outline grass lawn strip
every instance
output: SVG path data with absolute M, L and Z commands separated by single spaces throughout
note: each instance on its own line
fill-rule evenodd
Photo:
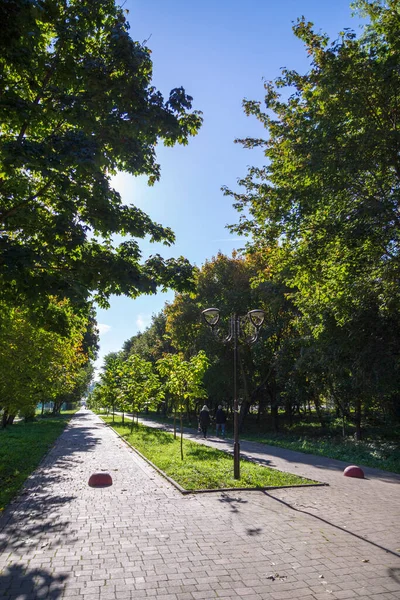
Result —
M 16 496 L 27 478 L 37 467 L 49 449 L 62 432 L 72 416 L 71 412 L 67 415 L 60 415 L 53 417 L 47 417 L 28 423 L 18 422 L 0 431 L 0 511 L 4 510 L 5 506 Z
M 400 446 L 398 442 L 398 435 L 394 435 L 392 439 L 385 439 L 381 432 L 373 440 L 371 432 L 368 438 L 358 441 L 349 435 L 345 438 L 337 434 L 316 434 L 316 424 L 303 426 L 309 430 L 309 434 L 290 431 L 278 433 L 268 432 L 259 433 L 241 432 L 241 441 L 251 441 L 284 448 L 299 452 L 321 456 L 359 465 L 400 474 Z M 173 421 L 171 418 L 165 419 L 158 415 L 142 415 L 146 418 L 171 425 Z
M 184 461 L 181 460 L 180 447 L 180 438 L 174 439 L 173 434 L 140 424 L 134 424 L 133 432 L 130 431 L 130 423 L 123 425 L 121 420 L 116 419 L 114 425 L 111 417 L 102 416 L 103 420 L 114 428 L 116 432 L 152 463 L 186 490 L 200 490 L 242 488 L 261 488 L 317 484 L 317 482 L 291 474 L 282 472 L 245 460 L 241 460 L 241 479 L 236 481 L 233 476 L 233 457 L 223 451 L 184 439 L 183 444 Z
M 261 434 L 263 435 L 242 435 L 241 439 L 284 448 L 308 454 L 323 456 L 343 461 L 350 463 L 396 473 L 400 473 L 400 449 L 398 445 L 390 442 L 380 441 L 367 441 L 341 440 L 325 438 L 314 439 L 310 438 L 290 436 L 286 434 L 281 436 L 275 435 Z

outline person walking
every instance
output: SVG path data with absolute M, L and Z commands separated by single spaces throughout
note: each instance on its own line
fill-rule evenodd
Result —
M 207 430 L 209 426 L 211 421 L 208 407 L 204 405 L 200 412 L 199 417 L 199 422 L 200 428 L 203 434 L 203 437 L 206 438 L 207 436 Z
M 223 409 L 222 405 L 219 405 L 215 415 L 216 425 L 216 435 L 218 436 L 221 431 L 222 438 L 223 437 L 225 437 L 226 417 L 225 411 Z

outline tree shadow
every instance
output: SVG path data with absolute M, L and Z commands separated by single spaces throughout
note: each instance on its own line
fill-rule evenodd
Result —
M 244 452 L 241 452 L 241 459 L 244 459 L 250 462 L 262 465 L 270 468 L 274 466 L 273 461 L 267 458 L 260 458 L 259 456 L 256 458 L 253 456 Z
M 389 568 L 388 571 L 389 575 L 394 581 L 400 585 L 400 568 Z
M 29 476 L 19 494 L 6 508 L 0 518 L 0 551 L 14 551 L 18 554 L 26 554 L 36 550 L 50 538 L 52 547 L 63 545 L 72 541 L 65 539 L 65 531 L 70 524 L 70 520 L 60 518 L 59 508 L 77 499 L 66 484 L 61 490 L 56 485 L 69 479 L 68 471 L 77 468 L 84 460 L 80 453 L 92 453 L 100 440 L 95 433 L 96 425 L 87 424 L 89 413 L 75 415 L 72 420 L 34 472 Z
M 243 504 L 247 504 L 247 500 L 244 500 L 239 497 L 235 497 L 225 492 L 221 493 L 221 497 L 219 498 L 219 502 L 228 504 L 231 510 L 231 512 L 236 513 L 240 512 L 238 506 L 238 505 Z
M 320 516 L 308 511 L 297 508 L 284 500 L 273 496 L 264 489 L 263 493 L 270 498 L 274 500 L 296 512 L 302 513 L 310 516 L 324 523 L 356 538 L 390 554 L 400 559 L 400 553 L 394 551 L 368 539 L 359 534 L 353 532 L 348 529 L 335 524 Z
M 250 536 L 256 536 L 261 534 L 262 532 L 262 528 L 247 528 L 246 530 L 246 534 Z
M 0 589 L 4 595 L 3 597 L 8 600 L 30 600 L 38 598 L 45 598 L 55 600 L 62 596 L 65 586 L 67 575 L 52 576 L 49 572 L 42 569 L 27 569 L 21 565 L 14 565 L 7 568 L 3 574 L 0 574 Z
M 199 443 L 200 444 L 193 444 L 186 450 L 186 454 L 187 458 L 192 457 L 197 460 L 201 461 L 204 460 L 221 460 L 225 458 L 225 456 L 221 456 L 221 450 L 210 447 Z M 227 452 L 226 457 L 227 459 L 231 460 L 231 457 Z

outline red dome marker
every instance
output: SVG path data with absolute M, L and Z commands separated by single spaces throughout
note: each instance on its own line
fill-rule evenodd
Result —
M 364 473 L 363 471 L 360 467 L 353 465 L 346 467 L 343 474 L 348 477 L 359 478 L 364 478 Z
M 106 472 L 100 472 L 98 473 L 93 473 L 90 477 L 88 482 L 89 486 L 94 487 L 107 487 L 112 485 L 112 478 L 110 474 Z

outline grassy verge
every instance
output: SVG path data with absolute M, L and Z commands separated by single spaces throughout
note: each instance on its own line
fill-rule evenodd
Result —
M 233 479 L 233 457 L 219 450 L 184 439 L 183 443 L 184 461 L 181 460 L 180 449 L 180 438 L 175 440 L 172 434 L 153 428 L 135 424 L 131 434 L 130 429 L 130 424 L 123 425 L 121 420 L 116 418 L 113 425 L 111 417 L 102 416 L 105 422 L 112 425 L 115 430 L 148 459 L 166 474 L 187 490 L 233 488 L 246 488 L 295 485 L 315 483 L 307 479 L 258 465 L 245 460 L 241 460 L 241 477 L 240 481 Z
M 0 431 L 0 511 L 16 496 L 26 479 L 36 468 L 45 454 L 64 429 L 71 416 L 71 413 L 64 415 L 53 417 L 45 417 L 29 423 L 18 422 Z
M 400 473 L 400 449 L 398 445 L 389 441 L 357 441 L 350 439 L 323 437 L 313 438 L 288 434 L 273 434 L 264 433 L 259 435 L 255 435 L 243 434 L 240 438 L 249 440 L 302 452 L 336 459 L 361 466 L 366 466 L 396 473 Z
M 341 434 L 341 421 L 331 423 L 327 434 L 322 433 L 319 423 L 315 422 L 300 422 L 291 427 L 283 427 L 281 434 L 268 431 L 257 432 L 257 424 L 248 418 L 246 422 L 246 430 L 241 433 L 241 439 L 270 445 L 344 461 L 348 463 L 375 468 L 400 474 L 400 462 L 399 427 L 367 427 L 364 433 L 365 440 L 357 441 L 353 438 L 354 429 L 347 424 L 348 436 L 343 438 Z M 172 419 L 151 414 L 141 416 L 158 422 L 173 423 Z M 232 431 L 227 434 L 232 436 Z M 189 422 L 184 424 L 190 426 Z

